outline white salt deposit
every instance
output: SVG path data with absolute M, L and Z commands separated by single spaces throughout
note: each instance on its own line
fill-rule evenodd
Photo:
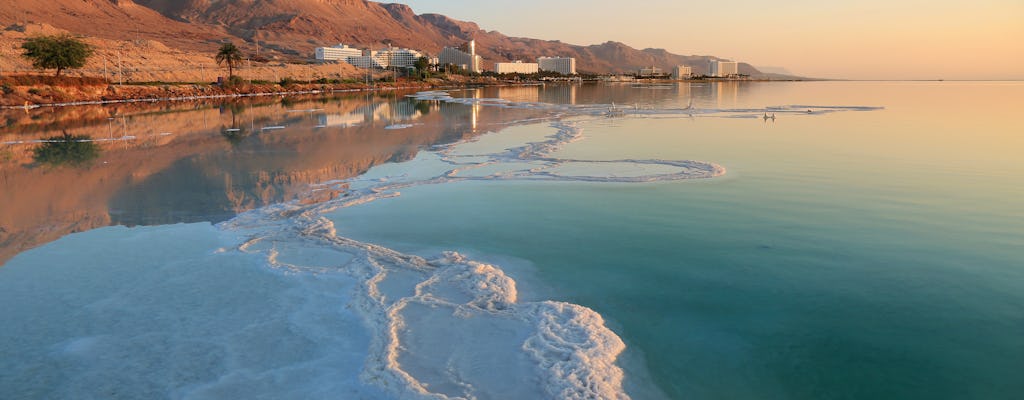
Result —
M 15 257 L 0 272 L 0 326 L 0 398 L 115 398 L 492 399 L 629 399 L 623 388 L 624 372 L 615 362 L 626 347 L 596 312 L 580 305 L 549 301 L 520 301 L 515 281 L 499 267 L 447 251 L 430 260 L 338 236 L 326 213 L 400 195 L 400 189 L 465 181 L 530 180 L 611 182 L 643 182 L 716 177 L 725 173 L 724 167 L 708 162 L 686 160 L 573 160 L 554 157 L 559 149 L 584 139 L 582 124 L 563 120 L 565 116 L 603 118 L 609 105 L 560 105 L 452 97 L 448 92 L 436 91 L 416 94 L 416 99 L 477 105 L 551 110 L 552 116 L 518 123 L 550 121 L 555 133 L 534 142 L 469 153 L 458 151 L 458 145 L 439 146 L 411 161 L 417 168 L 395 164 L 383 166 L 358 179 L 331 181 L 311 188 L 345 190 L 343 197 L 318 205 L 282 204 L 248 212 L 216 227 L 199 224 L 126 229 L 116 226 L 73 235 Z M 623 109 L 624 115 L 697 115 L 727 112 L 722 110 L 659 110 Z M 770 112 L 845 111 L 863 109 L 816 106 L 780 106 Z M 750 113 L 754 110 L 729 110 L 730 115 Z

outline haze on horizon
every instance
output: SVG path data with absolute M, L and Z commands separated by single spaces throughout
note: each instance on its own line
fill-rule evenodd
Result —
M 725 5 L 708 2 L 679 2 L 672 0 L 649 0 L 637 8 L 628 3 L 616 6 L 582 0 L 547 1 L 523 0 L 513 3 L 460 0 L 393 0 L 411 6 L 417 14 L 438 13 L 454 18 L 478 23 L 482 29 L 495 30 L 507 35 L 553 40 L 582 45 L 619 41 L 637 48 L 662 48 L 681 55 L 711 55 L 749 63 L 757 67 L 781 67 L 797 75 L 812 77 L 846 79 L 1024 79 L 1024 2 L 1017 0 L 976 0 L 893 1 L 873 0 L 830 2 L 795 0 L 768 3 L 749 0 L 738 0 Z

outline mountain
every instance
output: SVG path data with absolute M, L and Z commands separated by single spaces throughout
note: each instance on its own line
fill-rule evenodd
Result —
M 685 56 L 673 54 L 661 49 L 635 49 L 622 43 L 614 42 L 585 46 L 527 38 L 513 37 L 482 29 L 475 23 L 457 20 L 438 14 L 415 14 L 411 8 L 402 4 L 385 4 L 362 0 L 20 0 L 0 9 L 0 24 L 7 25 L 28 19 L 86 35 L 109 38 L 140 38 L 160 41 L 171 47 L 193 50 L 209 51 L 225 39 L 246 42 L 242 48 L 252 52 L 257 43 L 267 55 L 293 59 L 309 59 L 315 47 L 342 43 L 363 47 L 382 48 L 389 44 L 437 54 L 443 47 L 458 45 L 471 39 L 476 39 L 478 52 L 485 60 L 485 67 L 494 62 L 535 59 L 540 56 L 575 56 L 579 71 L 606 73 L 632 71 L 645 66 L 655 66 L 668 70 L 679 64 L 692 66 L 695 73 L 707 73 L 708 60 L 717 59 L 711 56 Z M 740 63 L 740 73 L 760 76 L 760 71 L 748 64 Z
M 17 24 L 23 25 L 27 22 L 43 23 L 75 33 L 108 39 L 155 40 L 171 47 L 182 47 L 187 48 L 202 47 L 205 43 L 209 48 L 217 41 L 228 36 L 223 28 L 215 25 L 200 25 L 171 20 L 155 10 L 135 3 L 130 0 L 20 0 L 6 2 L 0 9 L 0 28 L 9 28 Z

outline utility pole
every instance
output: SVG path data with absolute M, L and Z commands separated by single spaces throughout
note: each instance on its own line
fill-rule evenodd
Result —
M 119 49 L 118 54 L 118 62 L 119 86 L 124 84 L 123 83 L 123 72 L 121 56 L 121 52 Z

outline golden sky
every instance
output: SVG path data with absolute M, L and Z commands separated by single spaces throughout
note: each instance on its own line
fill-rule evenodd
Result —
M 638 48 L 664 48 L 674 53 L 686 55 L 711 55 L 746 62 L 763 67 L 781 67 L 804 76 L 859 79 L 1024 79 L 1024 0 L 931 1 L 911 0 L 870 0 L 834 2 L 801 0 L 770 3 L 741 0 L 726 2 L 680 2 L 676 0 L 649 0 L 641 4 L 577 0 L 549 1 L 483 2 L 471 0 L 403 0 L 418 13 L 441 13 L 457 19 L 477 22 L 483 29 L 499 31 L 507 35 L 559 40 L 569 43 L 587 45 L 613 40 Z

